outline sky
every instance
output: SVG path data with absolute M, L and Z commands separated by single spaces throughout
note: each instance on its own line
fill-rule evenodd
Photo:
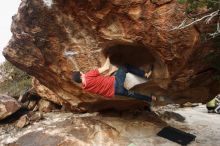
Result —
M 12 16 L 17 13 L 19 4 L 20 4 L 21 0 L 4 0 L 6 1 L 2 1 L 0 7 L 0 63 L 4 62 L 4 56 L 2 54 L 3 48 L 6 46 L 12 35 L 10 29 L 12 20 Z

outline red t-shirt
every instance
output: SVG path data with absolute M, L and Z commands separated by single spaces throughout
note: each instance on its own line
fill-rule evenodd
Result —
M 96 70 L 92 70 L 86 73 L 85 74 L 85 79 L 86 85 L 84 85 L 82 86 L 84 90 L 88 92 L 98 94 L 107 97 L 113 97 L 115 93 L 114 85 L 115 81 L 115 76 L 103 76 L 99 73 L 98 69 L 94 69 Z

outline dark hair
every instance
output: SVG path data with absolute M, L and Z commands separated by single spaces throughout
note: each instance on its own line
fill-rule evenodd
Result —
M 72 75 L 72 79 L 76 82 L 78 83 L 82 83 L 81 76 L 81 75 L 80 71 L 74 71 Z

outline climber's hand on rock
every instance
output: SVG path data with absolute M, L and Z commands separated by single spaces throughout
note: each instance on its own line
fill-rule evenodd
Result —
M 100 74 L 108 70 L 109 70 L 111 64 L 110 61 L 109 57 L 107 57 L 105 62 L 103 66 L 99 68 L 98 69 L 98 70 Z
M 117 67 L 113 65 L 111 65 L 111 66 L 108 73 L 107 72 L 107 76 L 110 76 L 111 75 L 118 70 L 118 67 Z

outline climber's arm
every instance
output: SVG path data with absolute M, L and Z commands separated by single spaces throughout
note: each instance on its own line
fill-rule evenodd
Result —
M 107 58 L 106 61 L 102 67 L 98 68 L 98 70 L 100 74 L 108 70 L 109 70 L 111 64 L 109 58 Z
M 111 65 L 111 67 L 106 75 L 109 76 L 111 75 L 118 70 L 118 67 L 117 67 L 113 65 Z

